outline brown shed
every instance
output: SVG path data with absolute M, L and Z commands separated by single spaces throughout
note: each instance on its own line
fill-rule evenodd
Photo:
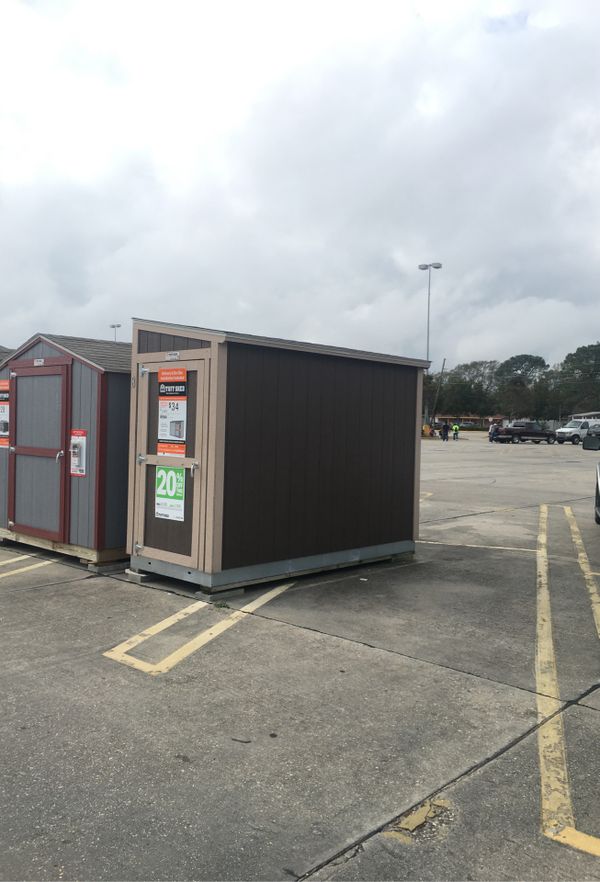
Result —
M 130 449 L 128 548 L 133 571 L 155 572 L 194 583 L 211 592 L 295 574 L 337 567 L 414 551 L 419 509 L 419 463 L 423 361 L 324 346 L 134 319 Z

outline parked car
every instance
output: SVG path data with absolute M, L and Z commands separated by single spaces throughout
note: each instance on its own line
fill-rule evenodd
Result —
M 584 450 L 592 450 L 596 452 L 600 450 L 600 423 L 596 423 L 591 425 L 583 441 L 583 446 Z M 594 514 L 596 524 L 600 524 L 600 462 L 596 467 L 595 494 Z
M 505 427 L 500 427 L 494 436 L 494 440 L 499 443 L 518 443 L 530 440 L 537 445 L 543 440 L 552 445 L 556 439 L 555 431 L 544 429 L 539 423 L 531 421 L 520 420 L 516 421 Z
M 564 426 L 556 431 L 556 439 L 559 444 L 563 444 L 566 440 L 576 445 L 579 444 L 588 433 L 590 426 L 590 422 L 586 420 L 573 419 Z

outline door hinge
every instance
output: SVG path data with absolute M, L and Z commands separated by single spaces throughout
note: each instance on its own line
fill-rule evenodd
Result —
M 136 542 L 134 546 L 134 551 L 137 555 L 138 554 L 142 551 L 143 547 L 139 542 Z
M 149 368 L 148 368 L 144 366 L 140 366 L 140 375 L 143 376 L 149 373 Z
M 142 464 L 146 462 L 147 458 L 146 456 L 140 453 L 138 453 L 137 458 L 137 462 L 138 464 Z

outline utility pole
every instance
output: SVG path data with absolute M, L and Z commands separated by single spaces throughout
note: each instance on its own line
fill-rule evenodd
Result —
M 433 408 L 433 422 L 435 423 L 437 404 L 441 387 L 445 366 L 446 358 L 444 358 L 441 370 Z

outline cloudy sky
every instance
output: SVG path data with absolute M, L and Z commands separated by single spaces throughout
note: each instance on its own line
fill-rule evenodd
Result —
M 0 293 L 3 345 L 16 345 L 38 330 L 109 338 L 111 322 L 122 322 L 121 339 L 129 339 L 131 315 L 425 357 L 427 274 L 416 269 L 420 262 L 441 261 L 444 267 L 432 274 L 431 355 L 434 365 L 532 352 L 556 363 L 577 346 L 600 338 L 600 11 L 595 0 L 525 0 L 521 2 L 338 0 L 162 0 L 2 0 L 0 11 Z

